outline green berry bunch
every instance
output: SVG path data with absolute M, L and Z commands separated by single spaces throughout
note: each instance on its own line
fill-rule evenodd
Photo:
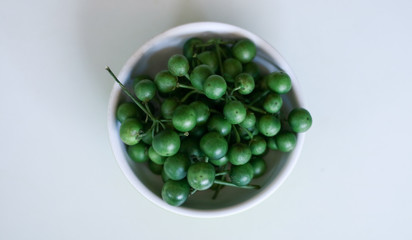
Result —
M 167 63 L 167 68 L 157 73 L 153 78 L 147 75 L 139 75 L 133 79 L 133 90 L 131 91 L 122 84 L 108 67 L 107 69 L 131 101 L 122 103 L 118 106 L 116 117 L 120 123 L 119 136 L 127 147 L 127 152 L 131 160 L 140 163 L 146 162 L 153 173 L 160 175 L 164 182 L 161 194 L 164 201 L 173 206 L 180 206 L 197 191 L 213 190 L 215 199 L 224 186 L 252 189 L 257 189 L 261 186 L 252 184 L 252 180 L 265 174 L 267 166 L 264 157 L 271 150 L 289 152 L 293 150 L 297 141 L 297 134 L 307 131 L 312 126 L 312 117 L 306 109 L 296 108 L 286 114 L 283 109 L 283 97 L 292 89 L 292 82 L 287 73 L 280 71 L 262 74 L 260 66 L 254 61 L 257 51 L 255 44 L 250 39 L 226 40 L 216 38 L 205 41 L 199 38 L 191 38 L 185 42 L 181 53 L 170 56 Z

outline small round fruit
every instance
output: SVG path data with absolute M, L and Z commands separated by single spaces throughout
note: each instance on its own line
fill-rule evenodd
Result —
M 243 103 L 239 101 L 230 101 L 225 104 L 223 111 L 225 118 L 232 124 L 238 124 L 245 120 L 247 111 Z
M 232 126 L 230 122 L 222 116 L 220 115 L 212 115 L 209 120 L 207 124 L 207 127 L 209 132 L 215 131 L 219 133 L 223 136 L 226 136 L 231 133 Z
M 172 123 L 176 130 L 183 132 L 191 131 L 196 125 L 197 121 L 196 111 L 191 107 L 187 105 L 181 105 L 176 108 L 172 118 Z
M 140 81 L 135 85 L 134 90 L 135 94 L 138 99 L 144 102 L 147 102 L 151 100 L 155 96 L 156 92 L 156 86 L 153 81 L 146 79 Z
M 215 170 L 213 166 L 211 164 L 203 162 L 199 162 L 191 165 L 188 170 L 187 176 L 187 180 L 190 186 L 193 188 L 197 190 L 204 190 L 208 189 L 213 185 L 215 177 Z
M 173 114 L 178 106 L 179 104 L 179 102 L 177 98 L 167 98 L 162 102 L 161 106 L 160 111 L 164 119 L 172 119 Z
M 270 137 L 274 136 L 275 135 L 279 132 L 281 128 L 281 124 L 279 119 L 276 117 L 275 116 L 266 114 L 261 117 L 258 122 L 258 128 L 259 132 L 265 136 Z
M 259 157 L 251 160 L 250 163 L 253 168 L 254 172 L 254 177 L 252 178 L 258 178 L 260 177 L 266 172 L 267 166 L 263 158 Z
M 197 59 L 203 64 L 209 65 L 213 72 L 217 72 L 215 71 L 217 70 L 219 65 L 218 60 L 218 58 L 215 52 L 213 51 L 204 51 L 198 54 L 197 55 Z
M 230 82 L 234 82 L 234 78 L 239 74 L 242 72 L 242 64 L 239 60 L 232 58 L 227 58 L 223 63 L 223 68 L 222 75 L 225 79 L 226 81 Z
M 283 101 L 280 95 L 275 93 L 271 93 L 267 95 L 262 105 L 265 111 L 269 113 L 275 113 L 279 112 L 282 106 L 283 102 Z
M 183 204 L 187 199 L 189 195 L 190 189 L 190 188 L 186 180 L 175 181 L 173 180 L 169 180 L 163 185 L 162 189 L 161 194 L 163 200 L 170 205 L 175 206 L 179 206 Z
M 232 163 L 234 165 L 242 165 L 248 162 L 251 158 L 252 154 L 250 148 L 246 144 L 240 143 L 234 143 L 230 148 L 228 152 L 228 156 L 230 163 Z
M 247 164 L 236 166 L 232 166 L 229 175 L 232 183 L 238 186 L 244 186 L 249 184 L 253 178 L 254 174 L 254 170 L 251 164 L 249 163 L 245 163 Z
M 205 81 L 203 85 L 204 92 L 206 96 L 210 99 L 215 100 L 221 98 L 226 92 L 227 86 L 226 82 L 223 77 L 222 77 L 218 75 L 210 75 Z
M 166 157 L 161 156 L 154 150 L 153 146 L 150 146 L 149 150 L 148 151 L 148 155 L 149 159 L 155 163 L 160 165 L 164 164 L 164 163 L 166 159 Z
M 143 126 L 141 122 L 136 119 L 130 118 L 128 118 L 121 124 L 119 132 L 120 132 L 120 137 L 123 142 L 128 145 L 133 145 L 137 144 L 140 140 L 138 137 Z
M 264 138 L 260 136 L 257 136 L 253 138 L 250 144 L 250 147 L 252 155 L 261 155 L 265 152 L 267 148 L 267 144 Z
M 270 89 L 276 93 L 280 94 L 284 94 L 290 91 L 292 87 L 292 85 L 290 77 L 284 72 L 271 72 L 267 77 L 267 84 Z
M 138 107 L 135 103 L 127 102 L 120 104 L 118 108 L 117 107 L 116 116 L 117 120 L 121 123 L 123 123 L 126 119 L 131 118 L 140 119 L 142 115 L 139 108 Z
M 226 155 L 228 148 L 228 144 L 227 142 L 219 133 L 215 132 L 209 132 L 202 137 L 200 141 L 200 147 L 201 149 L 206 155 L 207 156 L 212 159 L 219 159 Z
M 166 129 L 154 136 L 152 143 L 152 145 L 155 151 L 161 156 L 171 156 L 177 153 L 180 147 L 180 138 L 178 134 L 174 131 L 170 129 Z
M 205 81 L 209 76 L 213 74 L 213 72 L 209 65 L 203 64 L 196 66 L 192 71 L 190 75 L 190 79 L 192 86 L 201 91 L 203 91 L 203 85 Z
M 256 123 L 256 117 L 254 113 L 250 111 L 248 111 L 245 118 L 239 125 L 244 128 L 249 129 L 255 128 L 254 127 Z
M 163 169 L 163 165 L 157 164 L 152 161 L 148 161 L 148 166 L 151 172 L 157 175 L 160 175 Z
M 216 166 L 220 166 L 218 167 L 226 165 L 229 161 L 229 158 L 226 156 L 223 157 L 219 159 L 209 159 L 209 162 Z
M 275 140 L 278 147 L 278 150 L 282 152 L 288 152 L 292 151 L 295 147 L 297 142 L 297 139 L 295 134 L 291 132 L 281 132 L 275 136 Z
M 258 65 L 254 62 L 250 62 L 246 64 L 245 64 L 243 72 L 248 73 L 255 79 L 257 79 L 260 75 L 260 70 Z
M 243 95 L 245 95 L 249 94 L 253 91 L 255 87 L 255 83 L 253 78 L 252 75 L 251 75 L 247 73 L 241 73 L 235 77 L 235 87 L 240 89 L 238 91 L 238 92 Z
M 243 63 L 247 63 L 253 60 L 253 59 L 256 55 L 256 48 L 255 44 L 251 41 L 247 39 L 241 39 L 243 40 L 239 40 L 232 48 L 232 53 L 236 59 Z
M 154 81 L 159 92 L 164 93 L 168 93 L 173 91 L 176 89 L 178 81 L 177 77 L 172 75 L 169 71 L 165 70 L 162 71 L 156 74 Z
M 195 52 L 196 48 L 194 47 L 198 44 L 202 44 L 204 42 L 200 39 L 195 37 L 193 38 L 191 38 L 186 41 L 183 46 L 183 55 L 188 59 L 192 59 Z
M 189 68 L 189 63 L 186 57 L 180 54 L 175 54 L 170 57 L 168 61 L 168 69 L 171 74 L 178 77 L 184 76 L 188 74 Z
M 270 137 L 266 139 L 267 145 L 268 148 L 272 150 L 278 150 L 278 147 L 276 142 L 275 137 Z
M 306 131 L 311 127 L 312 123 L 312 118 L 310 114 L 306 109 L 302 108 L 295 108 L 289 113 L 288 118 L 288 122 L 290 126 L 294 132 L 301 133 Z
M 129 156 L 133 161 L 138 162 L 144 162 L 148 160 L 149 159 L 148 154 L 148 149 L 146 145 L 144 143 L 140 142 L 140 143 L 128 147 L 127 150 Z
M 178 153 L 174 155 L 169 157 L 168 157 L 164 163 L 164 165 L 163 169 L 168 177 L 173 180 L 180 180 L 186 177 L 188 169 L 190 165 L 190 161 L 188 157 L 184 154 L 182 153 Z
M 209 107 L 203 102 L 201 101 L 194 101 L 196 102 L 192 102 L 189 106 L 196 112 L 196 125 L 204 125 L 207 121 L 209 119 L 210 113 Z

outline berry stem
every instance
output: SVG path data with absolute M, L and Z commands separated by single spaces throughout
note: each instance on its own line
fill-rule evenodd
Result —
M 253 105 L 257 102 L 264 98 L 270 91 L 271 90 L 267 90 L 264 92 L 256 98 L 249 103 L 249 105 Z
M 195 93 L 199 92 L 197 91 L 199 90 L 195 90 L 188 92 L 181 100 L 182 103 L 186 101 L 189 97 Z
M 178 83 L 177 87 L 180 88 L 184 88 L 194 90 L 198 90 L 192 86 L 187 85 L 179 83 Z
M 233 125 L 233 128 L 235 133 L 236 143 L 240 143 L 241 140 L 240 137 L 238 130 L 237 131 L 236 125 Z
M 267 114 L 267 112 L 261 109 L 250 105 L 246 105 L 247 108 L 253 111 L 263 114 Z
M 147 111 L 143 105 L 135 98 L 133 96 L 127 89 L 118 79 L 112 71 L 107 65 L 105 68 L 114 79 L 119 85 L 125 94 L 130 97 L 133 101 L 146 115 L 150 117 L 152 121 L 155 121 L 154 117 L 150 114 Z
M 217 184 L 228 186 L 240 188 L 249 189 L 260 189 L 260 186 L 258 185 L 251 185 L 239 186 L 229 182 L 223 181 L 216 179 L 215 178 L 214 183 Z
M 224 171 L 222 172 L 216 173 L 215 176 L 223 176 L 228 174 L 230 172 L 228 171 Z

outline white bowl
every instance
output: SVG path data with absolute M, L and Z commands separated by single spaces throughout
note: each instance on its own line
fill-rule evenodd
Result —
M 161 199 L 161 190 L 163 183 L 160 176 L 153 174 L 145 164 L 132 162 L 127 154 L 126 149 L 119 136 L 119 124 L 116 119 L 116 111 L 118 104 L 127 99 L 118 85 L 114 84 L 110 97 L 108 109 L 108 128 L 112 149 L 120 167 L 133 186 L 144 196 L 149 200 L 162 208 L 178 214 L 194 217 L 209 218 L 227 216 L 247 210 L 263 201 L 278 189 L 290 173 L 298 160 L 304 140 L 304 134 L 297 134 L 297 145 L 291 153 L 282 153 L 271 151 L 265 158 L 268 167 L 265 175 L 252 182 L 263 186 L 258 190 L 242 189 L 227 187 L 222 190 L 216 200 L 212 200 L 213 191 L 199 191 L 188 199 L 186 203 L 179 207 L 170 206 Z M 285 61 L 275 49 L 258 36 L 244 29 L 228 24 L 213 22 L 197 22 L 179 26 L 166 31 L 153 38 L 140 47 L 125 64 L 118 76 L 119 80 L 123 83 L 130 86 L 130 77 L 139 74 L 148 74 L 153 77 L 159 71 L 167 68 L 167 58 L 175 53 L 181 53 L 183 44 L 189 37 L 198 37 L 206 39 L 217 37 L 228 39 L 248 38 L 257 45 L 257 55 L 255 59 L 267 72 L 282 68 L 292 79 L 292 90 L 284 98 L 284 107 L 287 112 L 294 107 L 303 106 L 302 98 L 297 80 L 290 68 Z

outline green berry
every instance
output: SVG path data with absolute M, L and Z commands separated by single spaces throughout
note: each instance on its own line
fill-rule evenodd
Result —
M 306 131 L 311 127 L 312 123 L 312 118 L 310 114 L 306 109 L 302 108 L 295 108 L 289 113 L 288 118 L 288 122 L 293 131 L 297 133 L 301 133 Z
M 292 85 L 290 77 L 284 72 L 272 72 L 274 73 L 270 73 L 267 77 L 267 84 L 270 89 L 276 93 L 280 94 L 284 94 L 290 91 L 292 87 Z
M 148 154 L 148 150 L 147 146 L 143 143 L 140 142 L 140 143 L 128 147 L 127 150 L 129 156 L 133 161 L 138 162 L 145 162 L 149 159 Z
M 233 56 L 241 62 L 243 63 L 247 63 L 253 60 L 253 59 L 256 55 L 256 48 L 255 44 L 251 41 L 247 39 L 241 39 L 243 40 L 239 40 L 232 48 L 232 52 Z

